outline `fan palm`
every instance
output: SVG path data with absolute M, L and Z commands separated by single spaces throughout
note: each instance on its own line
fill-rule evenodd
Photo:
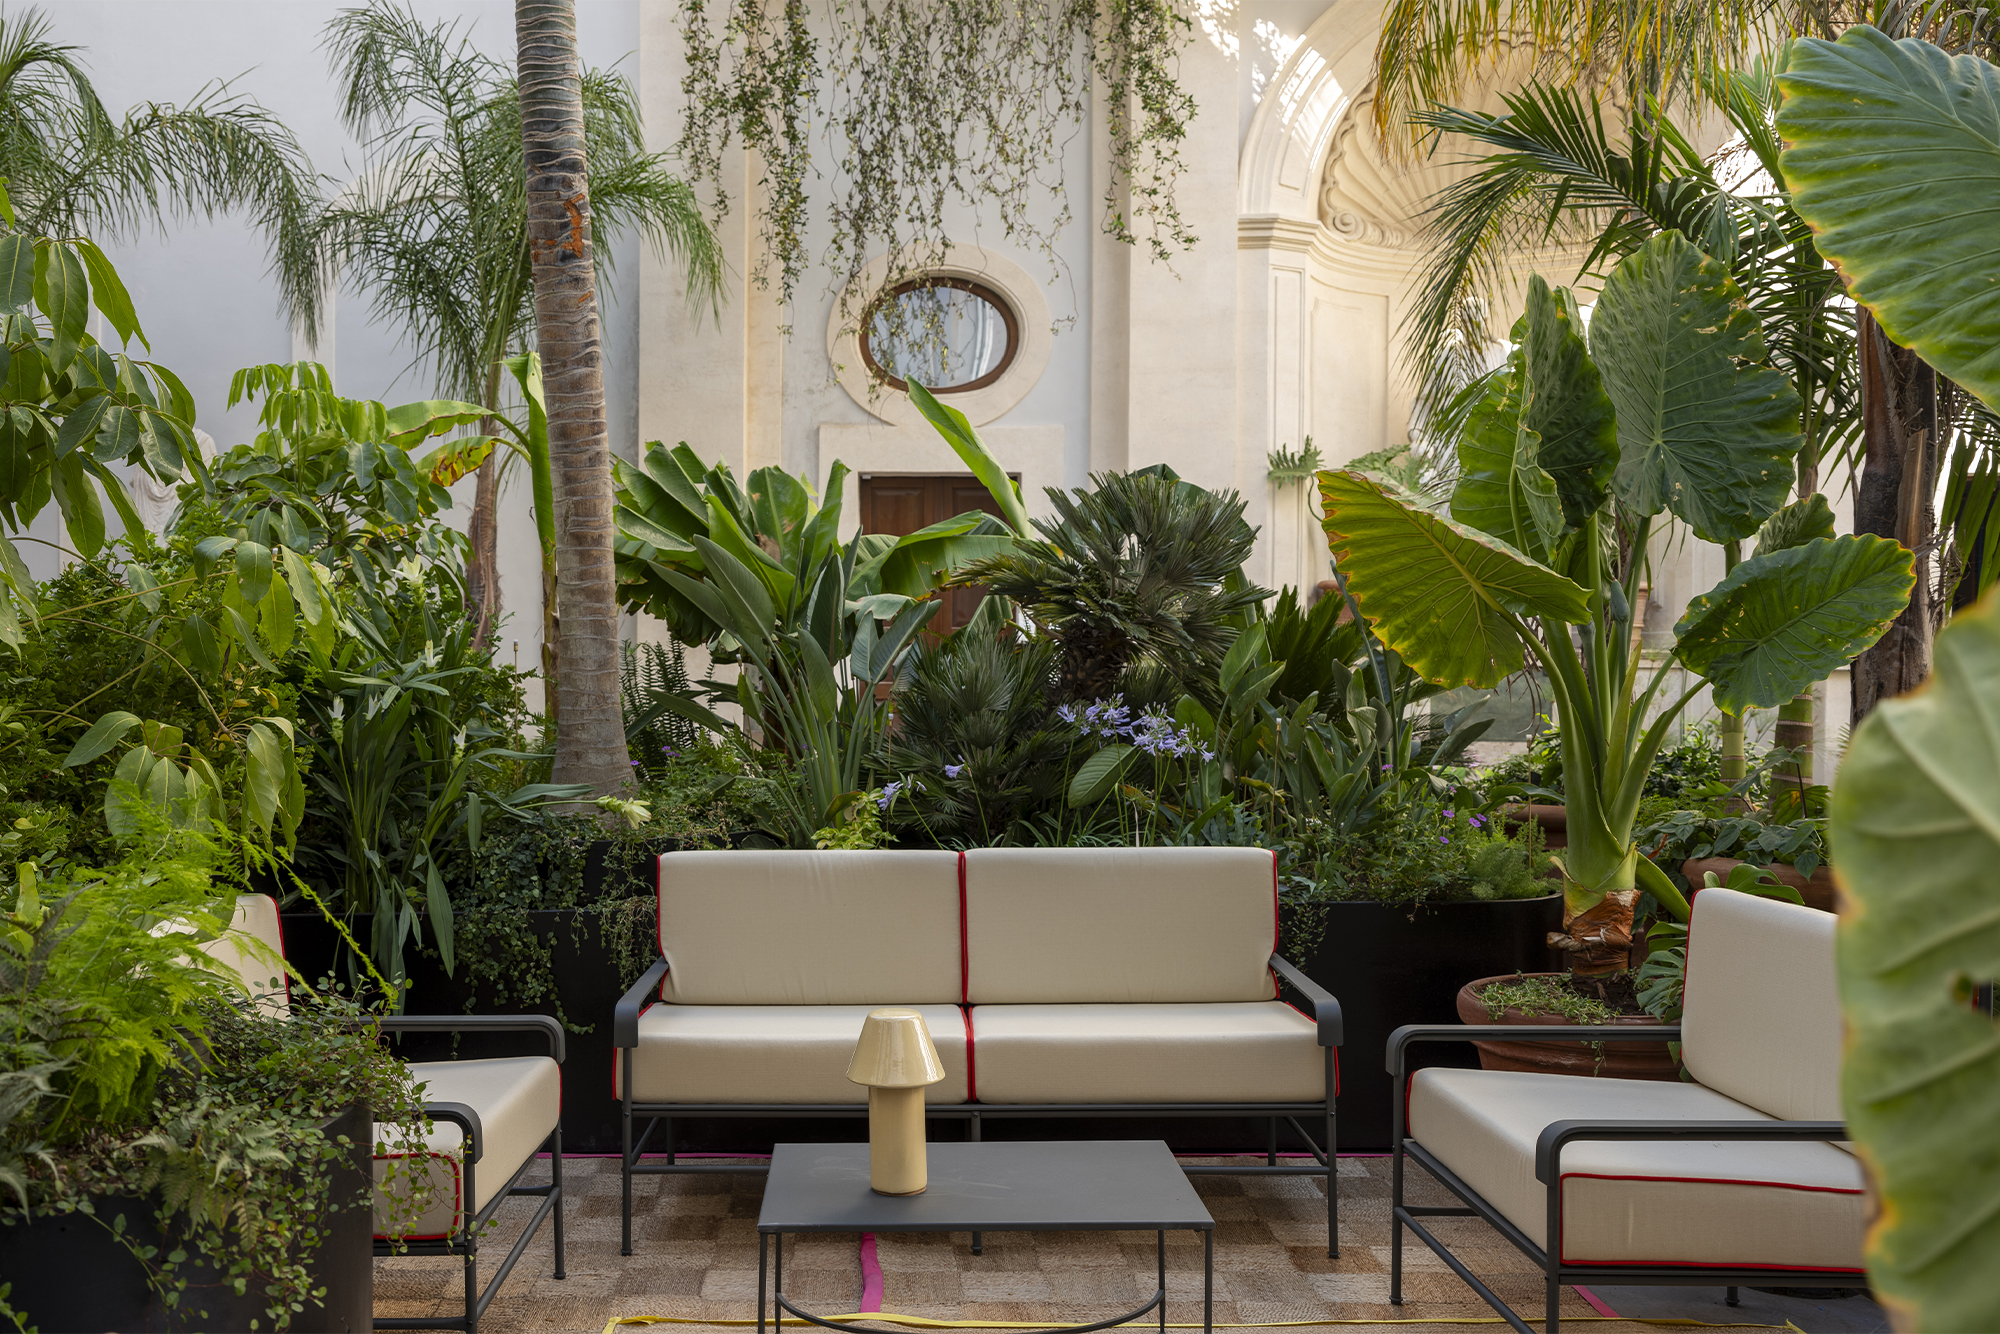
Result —
M 342 12 L 327 27 L 325 43 L 337 71 L 342 121 L 363 145 L 364 167 L 358 179 L 318 217 L 310 263 L 332 269 L 370 295 L 378 318 L 402 325 L 418 357 L 432 362 L 446 395 L 498 407 L 503 358 L 533 345 L 534 304 L 519 84 L 510 65 L 475 48 L 458 21 L 426 23 L 409 8 L 382 0 Z M 624 76 L 594 68 L 581 73 L 582 130 L 590 148 L 590 215 L 600 234 L 633 231 L 683 265 L 691 298 L 712 304 L 722 291 L 721 251 L 690 188 L 644 147 L 636 90 Z M 497 476 L 491 461 L 480 466 L 473 521 L 474 572 L 483 635 L 500 609 L 495 575 Z M 311 299 L 293 307 L 308 334 L 315 333 L 320 309 Z M 598 246 L 594 265 L 608 275 L 611 252 Z M 297 285 L 319 291 L 302 273 Z
M 1010 551 L 964 565 L 952 578 L 953 585 L 980 584 L 1019 603 L 1062 648 L 1056 674 L 1059 698 L 1090 699 L 1108 696 L 1132 672 L 1173 685 L 1172 693 L 1211 694 L 1223 656 L 1239 629 L 1240 614 L 1272 595 L 1242 579 L 1241 567 L 1254 545 L 1254 531 L 1242 520 L 1243 502 L 1237 494 L 1208 491 L 1155 470 L 1093 476 L 1094 491 L 1046 491 L 1058 517 L 1032 521 L 1039 538 L 1017 540 Z
M 320 201 L 311 164 L 291 133 L 258 105 L 218 82 L 202 87 L 186 105 L 142 103 L 117 119 L 106 107 L 80 61 L 81 48 L 50 41 L 50 22 L 38 10 L 0 11 L 0 169 L 19 230 L 33 235 L 120 240 L 174 218 L 207 217 L 245 209 L 271 241 L 285 300 L 295 306 L 312 295 L 297 283 L 310 257 L 310 221 Z

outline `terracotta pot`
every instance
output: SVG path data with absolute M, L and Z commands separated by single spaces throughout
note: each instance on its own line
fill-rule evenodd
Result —
M 1475 1043 L 1483 1069 L 1679 1082 L 1679 1069 L 1665 1042 L 1613 1042 L 1596 1045 L 1581 1042 L 1513 1040 Z M 1489 985 L 1515 980 L 1518 975 L 1501 975 L 1468 982 L 1456 995 L 1456 1009 L 1461 1021 L 1469 1025 L 1532 1025 L 1559 1029 L 1572 1026 L 1566 1018 L 1550 1015 L 1528 1016 L 1511 1007 L 1497 1019 L 1491 1018 L 1479 993 Z M 1657 1023 L 1650 1015 L 1616 1017 L 1609 1023 L 1648 1027 Z M 1525 975 L 1529 977 L 1563 977 L 1559 973 Z
M 1541 827 L 1545 849 L 1559 850 L 1567 847 L 1566 828 L 1566 809 L 1563 805 L 1537 803 L 1528 805 L 1509 805 L 1502 808 L 1502 816 L 1510 832 L 1532 821 Z
M 1810 878 L 1800 875 L 1795 867 L 1782 863 L 1774 863 L 1765 867 L 1779 883 L 1799 891 L 1807 907 L 1830 913 L 1837 912 L 1835 886 L 1831 864 L 1821 864 Z M 1725 856 L 1686 860 L 1680 868 L 1692 892 L 1697 892 L 1705 886 L 1704 873 L 1714 872 L 1719 882 L 1726 882 L 1730 872 L 1745 862 Z

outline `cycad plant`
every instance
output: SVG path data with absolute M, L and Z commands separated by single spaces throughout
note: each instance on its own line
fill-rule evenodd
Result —
M 1093 475 L 1094 490 L 1046 491 L 1056 517 L 1032 521 L 1037 537 L 1017 540 L 1009 549 L 962 566 L 951 578 L 955 585 L 982 585 L 1017 602 L 1059 647 L 1057 696 L 1067 700 L 1099 700 L 1125 689 L 1128 674 L 1146 679 L 1145 694 L 1170 701 L 1185 692 L 1216 704 L 1214 681 L 1225 653 L 1245 622 L 1246 613 L 1272 594 L 1249 584 L 1240 571 L 1256 537 L 1241 515 L 1245 504 L 1235 492 L 1217 493 L 1182 481 L 1161 466 L 1130 473 Z
M 1799 442 L 1799 399 L 1767 361 L 1757 323 L 1724 264 L 1669 230 L 1626 257 L 1604 284 L 1586 341 L 1574 297 L 1533 278 L 1519 346 L 1457 440 L 1461 475 L 1445 514 L 1388 482 L 1345 471 L 1320 474 L 1330 548 L 1352 596 L 1383 642 L 1431 681 L 1489 687 L 1534 659 L 1546 674 L 1560 729 L 1570 842 L 1562 860 L 1566 928 L 1559 939 L 1577 970 L 1602 973 L 1624 966 L 1641 887 L 1675 916 L 1686 918 L 1683 896 L 1635 845 L 1631 832 L 1650 766 L 1685 706 L 1705 688 L 1728 713 L 1783 703 L 1875 641 L 1903 608 L 1914 580 L 1912 554 L 1889 538 L 1833 535 L 1823 503 L 1783 507 Z M 1643 682 L 1631 611 L 1656 521 L 1665 512 L 1715 543 L 1760 539 L 1759 550 L 1687 607 L 1671 653 Z

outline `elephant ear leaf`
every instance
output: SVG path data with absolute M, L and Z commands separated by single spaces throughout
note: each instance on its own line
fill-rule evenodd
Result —
M 1612 485 L 1622 505 L 1638 516 L 1670 510 L 1704 540 L 1718 543 L 1746 539 L 1783 503 L 1792 481 L 1791 459 L 1800 446 L 1799 399 L 1784 376 L 1767 366 L 1759 325 L 1726 267 L 1670 230 L 1654 237 L 1620 263 L 1606 282 L 1591 324 L 1590 350 L 1615 409 L 1619 459 Z
M 1914 555 L 1894 540 L 1870 535 L 1822 538 L 1743 561 L 1715 589 L 1694 599 L 1675 629 L 1680 661 L 1711 681 L 1717 706 L 1734 715 L 1749 707 L 1772 708 L 1796 696 L 1879 640 L 1906 604 L 1914 582 Z
M 1518 365 L 1507 374 L 1490 377 L 1484 394 L 1468 415 L 1458 437 L 1459 478 L 1450 500 L 1451 518 L 1471 528 L 1494 535 L 1535 560 L 1545 562 L 1563 521 L 1554 481 L 1538 462 L 1539 437 L 1521 419 L 1523 372 Z
M 1552 290 L 1538 274 L 1530 280 L 1522 353 L 1527 381 L 1522 425 L 1539 437 L 1538 462 L 1554 481 L 1564 520 L 1570 527 L 1581 527 L 1589 515 L 1601 507 L 1619 460 L 1616 414 L 1596 365 L 1589 358 L 1574 301 L 1567 289 Z
M 1935 671 L 1926 689 L 1882 703 L 1854 733 L 1831 797 L 1830 832 L 1843 901 L 1835 948 L 1846 1039 L 1842 1072 L 1845 1120 L 1867 1166 L 1878 1207 L 1866 1240 L 1869 1283 L 1905 1328 L 1946 1330 L 2000 1329 L 2000 1285 L 1992 1281 L 1993 1256 L 2000 1251 L 2000 1161 L 1966 1148 L 1985 1134 L 2000 1098 L 2000 1048 L 1993 1021 L 1972 998 L 1973 985 L 2000 977 L 2000 914 L 1995 914 L 1993 868 L 2000 863 L 2000 599 L 1993 595 L 1956 616 L 1936 640 Z
M 2000 243 L 2000 69 L 1975 56 L 1951 56 L 1925 41 L 1892 39 L 1872 27 L 1855 26 L 1834 42 L 1805 38 L 1794 43 L 1780 85 L 1785 97 L 1776 124 L 1787 145 L 1780 163 L 1795 209 L 1813 229 L 1817 249 L 1840 270 L 1854 299 L 1869 309 L 1885 334 L 1988 405 L 2000 409 L 2000 287 L 1990 281 Z
M 1524 650 L 1514 618 L 1529 615 L 1576 624 L 1588 618 L 1586 590 L 1493 537 L 1426 509 L 1415 496 L 1386 480 L 1357 473 L 1323 471 L 1318 476 L 1330 549 L 1360 610 L 1384 642 L 1425 678 L 1449 685 L 1492 686 L 1524 666 Z
M 1816 493 L 1782 508 L 1768 520 L 1759 532 L 1758 543 L 1753 555 L 1761 555 L 1802 545 L 1820 538 L 1833 538 L 1836 534 L 1835 516 L 1823 495 Z

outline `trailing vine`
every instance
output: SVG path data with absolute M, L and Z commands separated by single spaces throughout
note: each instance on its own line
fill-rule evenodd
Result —
M 734 138 L 760 157 L 764 256 L 754 276 L 788 303 L 809 262 L 807 194 L 812 131 L 821 126 L 836 157 L 833 236 L 823 256 L 841 293 L 841 318 L 850 331 L 869 319 L 905 346 L 941 349 L 942 307 L 936 302 L 877 302 L 878 295 L 935 270 L 948 248 L 947 211 L 960 205 L 997 218 L 1004 236 L 1042 254 L 1057 276 L 1067 272 L 1054 244 L 1071 217 L 1061 159 L 1071 140 L 1091 122 L 1093 92 L 1104 94 L 1112 171 L 1102 208 L 1104 232 L 1125 244 L 1143 244 L 1162 263 L 1196 241 L 1175 200 L 1181 145 L 1196 105 L 1175 78 L 1178 57 L 1193 27 L 1171 0 L 828 0 L 829 40 L 815 39 L 806 0 L 729 0 L 718 31 L 707 0 L 680 0 L 687 108 L 679 150 L 690 176 L 711 185 L 720 211 L 730 206 L 721 171 L 722 155 Z M 854 280 L 877 253 L 888 256 L 889 273 L 879 289 L 857 292 Z

